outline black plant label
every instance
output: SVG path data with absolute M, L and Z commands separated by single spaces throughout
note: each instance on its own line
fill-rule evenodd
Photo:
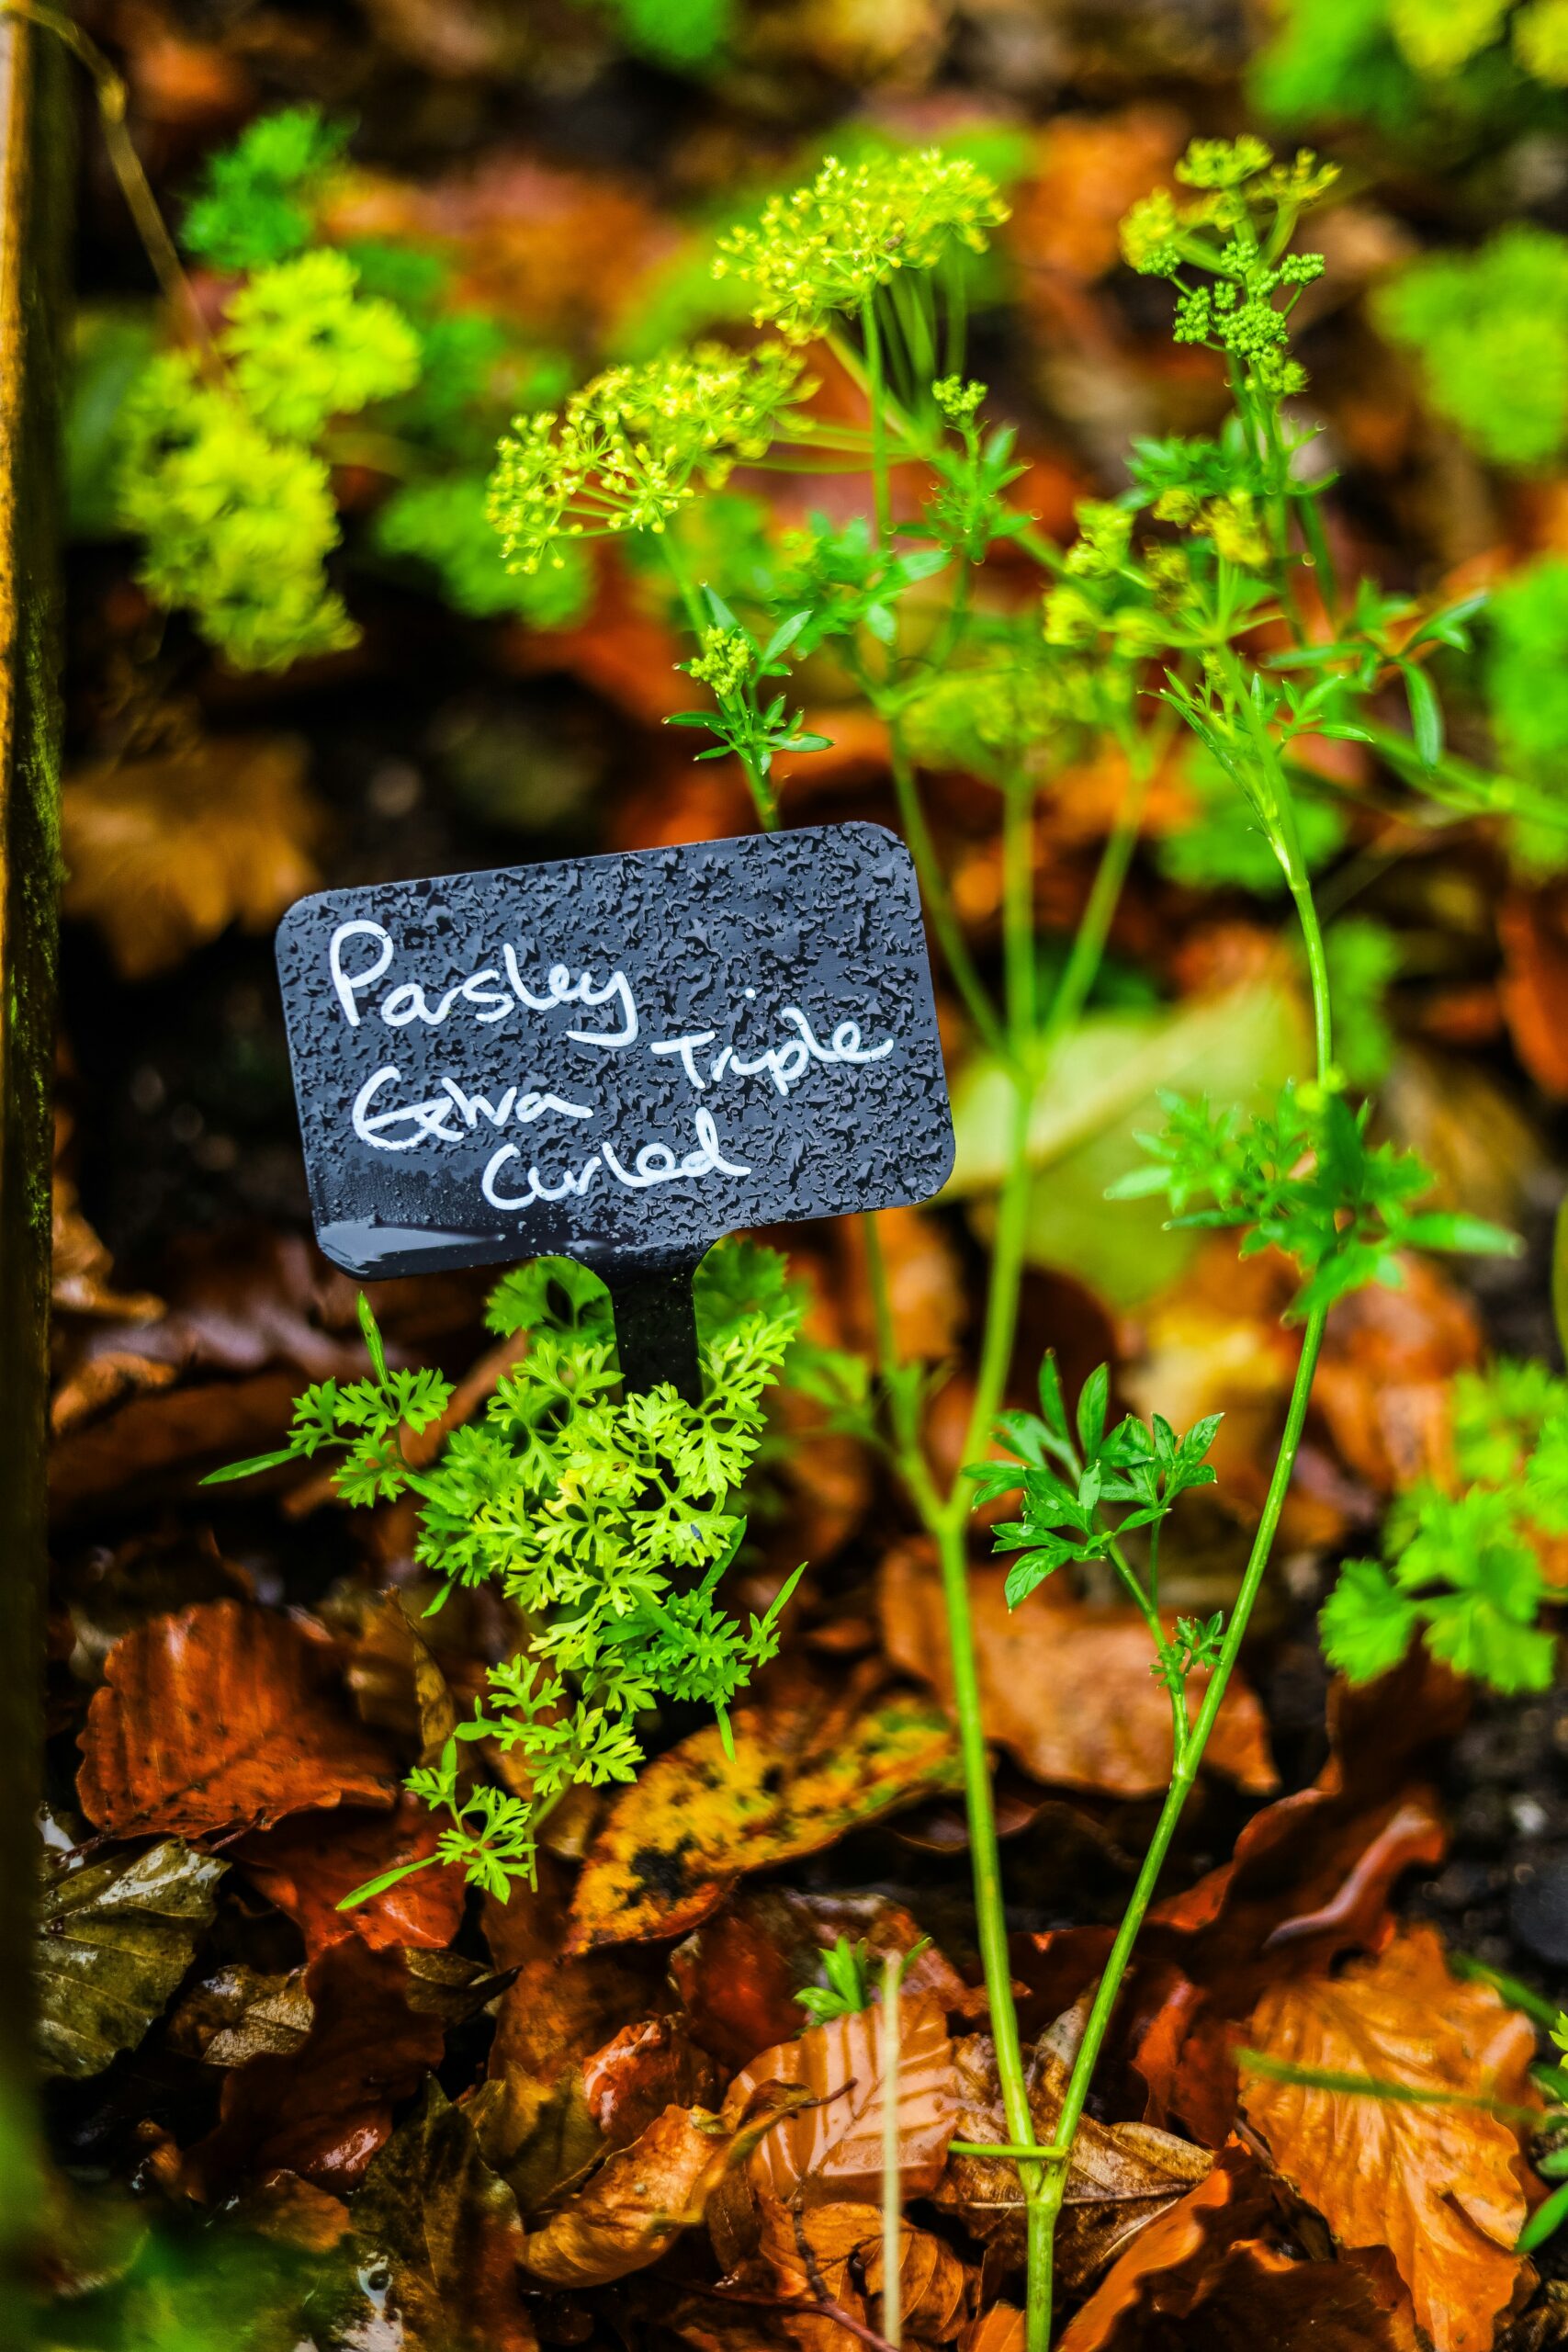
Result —
M 715 1239 L 736 1229 L 919 1202 L 939 1190 L 953 1165 L 953 1136 L 915 876 L 906 848 L 882 827 L 851 824 L 318 894 L 297 903 L 279 925 L 277 953 L 316 1232 L 326 1256 L 357 1278 L 376 1278 L 562 1253 L 598 1268 L 613 1284 L 694 1267 Z

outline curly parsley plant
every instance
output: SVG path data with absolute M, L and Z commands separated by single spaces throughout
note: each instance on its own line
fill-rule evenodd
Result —
M 543 1259 L 504 1279 L 490 1301 L 491 1328 L 519 1339 L 519 1360 L 500 1381 L 483 1419 L 453 1430 L 432 1468 L 409 1464 L 400 1433 L 429 1429 L 450 1406 L 452 1385 L 434 1371 L 390 1368 L 369 1305 L 360 1302 L 371 1375 L 347 1385 L 328 1379 L 300 1396 L 288 1447 L 214 1475 L 230 1479 L 329 1451 L 344 1455 L 335 1480 L 344 1500 L 363 1506 L 410 1492 L 422 1510 L 416 1556 L 441 1585 L 434 1609 L 456 1588 L 495 1582 L 529 1629 L 527 1648 L 489 1672 L 490 1690 L 433 1765 L 412 1773 L 409 1789 L 446 1819 L 432 1860 L 455 1865 L 502 1901 L 516 1876 L 533 1877 L 539 1825 L 570 1787 L 632 1781 L 643 1758 L 635 1719 L 663 1698 L 711 1705 L 728 1741 L 727 1710 L 755 1668 L 776 1652 L 779 1619 L 800 1569 L 764 1614 L 743 1624 L 720 1607 L 717 1589 L 746 1532 L 737 1494 L 762 1438 L 764 1400 L 796 1332 L 801 1310 L 776 1252 L 731 1243 L 710 1254 L 696 1284 L 706 1393 L 701 1405 L 687 1404 L 671 1385 L 623 1395 L 606 1295 L 598 1279 L 567 1260 Z M 508 1790 L 477 1777 L 467 1749 L 487 1740 L 516 1759 Z M 400 1868 L 355 1891 L 351 1903 L 381 1892 L 423 1862 Z

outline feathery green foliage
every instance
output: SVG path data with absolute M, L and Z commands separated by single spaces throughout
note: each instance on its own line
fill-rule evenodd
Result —
M 1531 223 L 1515 223 L 1472 254 L 1433 254 L 1412 264 L 1378 292 L 1373 308 L 1385 334 L 1414 355 L 1431 402 L 1481 455 L 1503 466 L 1529 470 L 1559 454 L 1568 437 L 1568 239 Z
M 1238 1112 L 1162 1093 L 1168 1124 L 1161 1134 L 1139 1138 L 1156 1164 L 1132 1171 L 1112 1187 L 1111 1197 L 1128 1199 L 1164 1193 L 1173 1208 L 1173 1227 L 1242 1228 L 1241 1255 L 1276 1248 L 1295 1261 L 1304 1278 L 1290 1312 L 1300 1318 L 1371 1283 L 1400 1286 L 1399 1253 L 1406 1249 L 1517 1254 L 1517 1238 L 1478 1218 L 1448 1211 L 1420 1211 L 1414 1204 L 1432 1190 L 1435 1179 L 1415 1154 L 1368 1140 L 1369 1110 L 1353 1111 L 1340 1093 L 1293 1085 L 1283 1090 L 1273 1114 L 1244 1120 Z
M 227 273 L 264 269 L 302 252 L 314 234 L 316 203 L 340 162 L 346 141 L 346 127 L 326 121 L 318 107 L 304 105 L 263 116 L 246 129 L 233 147 L 212 157 L 182 223 L 181 241 L 186 250 Z
M 1556 1644 L 1536 1622 L 1548 1591 L 1541 1566 L 1541 1545 L 1568 1533 L 1568 1382 L 1540 1363 L 1503 1359 L 1483 1372 L 1458 1374 L 1451 1397 L 1456 1494 L 1425 1482 L 1396 1502 L 1384 1531 L 1385 1562 L 1347 1560 L 1321 1617 L 1325 1654 L 1353 1681 L 1365 1681 L 1398 1664 L 1416 1639 L 1452 1668 L 1505 1692 L 1548 1688 L 1552 1677 Z
M 426 1430 L 451 1403 L 451 1384 L 434 1371 L 391 1368 L 367 1304 L 360 1304 L 372 1374 L 348 1385 L 328 1379 L 299 1396 L 288 1448 L 217 1475 L 229 1479 L 327 1451 L 344 1455 L 334 1479 L 345 1501 L 365 1505 L 410 1492 L 421 1506 L 416 1557 L 441 1586 L 434 1609 L 455 1589 L 493 1580 L 530 1626 L 529 1649 L 490 1671 L 490 1690 L 434 1766 L 414 1771 L 409 1788 L 446 1818 L 436 1855 L 503 1900 L 513 1878 L 532 1875 L 538 1823 L 569 1787 L 632 1780 L 642 1757 L 635 1718 L 662 1698 L 709 1704 L 721 1720 L 753 1669 L 773 1654 L 792 1577 L 765 1615 L 743 1625 L 720 1607 L 716 1589 L 746 1532 L 736 1494 L 759 1449 L 765 1397 L 794 1340 L 801 1309 L 774 1252 L 731 1243 L 712 1253 L 698 1283 L 705 1398 L 691 1406 L 671 1386 L 622 1396 L 606 1294 L 597 1278 L 566 1260 L 541 1260 L 503 1280 L 491 1301 L 491 1327 L 526 1340 L 480 1419 L 452 1431 L 434 1466 L 417 1471 L 405 1460 L 400 1431 Z M 463 1745 L 482 1738 L 517 1754 L 529 1779 L 526 1798 L 473 1779 Z M 400 1869 L 355 1894 L 359 1901 L 407 1873 Z

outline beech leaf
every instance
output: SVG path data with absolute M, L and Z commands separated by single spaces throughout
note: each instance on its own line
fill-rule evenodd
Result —
M 210 1925 L 225 1863 L 171 1838 L 135 1853 L 46 1870 L 39 1904 L 36 1968 L 39 2064 L 44 2075 L 83 2078 L 100 2073 L 120 2051 L 135 2048 L 186 1973 L 202 1932 Z
M 715 1910 L 739 1874 L 826 1848 L 849 1830 L 921 1796 L 957 1788 L 961 1779 L 955 1738 L 944 1715 L 927 1702 L 898 1693 L 878 1700 L 847 1720 L 829 1710 L 741 1707 L 732 1716 L 733 1755 L 716 1725 L 694 1734 L 652 1763 L 615 1802 L 588 1853 L 574 1899 L 568 1951 L 686 1932 Z
M 1243 2106 L 1283 2175 L 1319 2210 L 1343 2246 L 1388 2246 L 1436 2352 L 1489 2352 L 1497 2313 L 1510 2301 L 1520 2267 L 1515 2245 L 1527 2212 L 1518 2177 L 1519 2133 L 1498 2116 L 1474 2107 L 1402 2103 L 1248 2075 L 1243 2068 Z M 1485 1984 L 1453 1979 L 1433 1930 L 1411 1928 L 1373 1962 L 1351 1966 L 1339 1977 L 1288 1981 L 1263 1993 L 1246 2031 L 1246 2041 L 1269 2057 L 1302 2068 L 1369 2075 L 1426 2091 L 1448 2088 L 1517 2103 L 1528 2090 L 1527 2069 L 1534 2054 L 1534 2028 Z
M 197 1837 L 242 1825 L 265 1825 L 290 1813 L 344 1803 L 389 1806 L 396 1794 L 396 1775 L 382 1745 L 354 1723 L 331 1690 L 333 1657 L 288 1618 L 225 1600 L 193 1606 L 133 1630 L 115 1645 L 106 1662 L 104 1686 L 94 1694 L 82 1740 L 79 1801 L 93 1822 L 116 1835 L 162 1832 Z
M 1154 1648 L 1143 1617 L 1133 1606 L 1092 1607 L 1052 1592 L 1010 1610 L 1005 1598 L 1006 1569 L 1000 1566 L 971 1570 L 970 1593 L 987 1730 L 1037 1780 L 1123 1797 L 1163 1792 L 1171 1771 L 1171 1724 L 1168 1694 L 1150 1672 Z M 886 1647 L 896 1662 L 946 1696 L 952 1692 L 950 1654 L 939 1571 L 929 1546 L 914 1542 L 890 1550 L 880 1571 L 879 1603 Z M 1240 1677 L 1233 1675 L 1206 1753 L 1206 1762 L 1249 1791 L 1265 1794 L 1277 1786 L 1260 1706 Z M 1196 1669 L 1187 1684 L 1189 1713 L 1195 1715 L 1209 1677 Z
M 881 2060 L 880 2003 L 863 2010 L 836 2017 L 760 2055 L 732 2081 L 724 2113 L 733 2120 L 770 2084 L 795 2086 L 810 2098 L 760 2143 L 748 2168 L 749 2180 L 761 2197 L 774 2202 L 881 2201 L 883 2175 L 883 2134 L 887 2098 Z M 905 2198 L 928 2194 L 942 2177 L 949 2143 L 957 2128 L 963 2098 L 942 2007 L 929 1996 L 904 1996 L 900 2002 L 899 2057 L 896 2089 L 901 2192 Z

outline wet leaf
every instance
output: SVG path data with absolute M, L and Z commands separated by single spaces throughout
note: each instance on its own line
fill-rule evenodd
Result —
M 1015 1611 L 1006 1605 L 1006 1566 L 971 1570 L 971 1602 L 987 1733 L 1040 1781 L 1123 1796 L 1152 1794 L 1168 1786 L 1171 1767 L 1170 1706 L 1167 1692 L 1150 1673 L 1153 1651 L 1146 1625 L 1133 1607 L 1089 1607 L 1047 1588 Z M 912 1543 L 895 1547 L 882 1562 L 879 1598 L 886 1645 L 896 1662 L 950 1697 L 951 1671 L 940 1575 L 929 1546 Z M 1233 1676 L 1205 1759 L 1251 1792 L 1269 1792 L 1277 1786 L 1260 1707 L 1244 1682 Z M 1188 1685 L 1189 1715 L 1195 1715 L 1207 1678 L 1194 1673 Z
M 1348 1801 L 1318 1788 L 1298 1792 L 1255 1816 L 1243 1831 L 1231 1860 L 1152 1910 L 1146 1951 L 1167 1952 L 1220 1999 L 1230 2014 L 1242 2014 L 1261 1988 L 1282 1975 L 1323 1969 L 1346 1951 L 1379 1951 L 1393 1931 L 1391 1894 L 1403 1873 L 1416 1864 L 1436 1865 L 1447 1852 L 1447 1830 L 1432 1790 L 1411 1784 L 1381 1803 Z
M 911 1953 L 922 1940 L 922 1930 L 909 1913 L 878 1896 L 834 1897 L 804 1894 L 781 1886 L 739 1893 L 671 1955 L 671 1973 L 687 2010 L 695 2040 L 732 2066 L 747 2064 L 761 2048 L 792 2038 L 807 2016 L 795 1996 L 822 1980 L 822 1954 L 842 1936 L 865 1943 L 874 1964 L 890 1952 Z M 965 1984 L 941 1952 L 928 1941 L 903 1976 L 905 1993 L 931 1995 L 950 2015 L 983 2011 L 984 1994 Z
M 65 912 L 97 925 L 123 978 L 137 980 L 170 967 L 234 922 L 255 933 L 267 929 L 294 899 L 317 886 L 319 876 L 310 853 L 319 824 L 319 814 L 304 786 L 304 747 L 293 739 L 242 738 L 198 742 L 176 753 L 79 772 L 63 784 L 61 816 L 66 868 Z
M 299 1815 L 273 1828 L 253 1831 L 226 1850 L 260 1891 L 299 1926 L 310 1958 L 350 1936 L 357 1936 L 375 1950 L 412 1947 L 434 1951 L 449 1945 L 462 1918 L 466 1890 L 461 1871 L 434 1863 L 345 1913 L 337 1907 L 346 1894 L 383 1872 L 435 1852 L 437 1823 L 427 1808 L 404 1794 L 390 1813 L 367 1814 L 348 1808 Z
M 760 2143 L 748 2167 L 748 2179 L 760 2199 L 778 2204 L 881 2199 L 883 2176 L 883 2133 L 887 2099 L 882 2061 L 880 2007 L 831 2018 L 762 2053 L 733 2080 L 723 2112 L 735 2119 L 771 2084 L 801 2089 L 812 2100 L 780 2124 Z M 905 1996 L 900 2001 L 899 2060 L 897 2083 L 900 2182 L 905 2198 L 927 2194 L 940 2179 L 961 2108 L 960 2086 L 942 2005 L 928 1996 Z
M 1208 2178 L 1145 2229 L 1067 2324 L 1057 2352 L 1140 2352 L 1156 2343 L 1166 2352 L 1417 2352 L 1408 2302 L 1397 2279 L 1354 2259 L 1307 2263 L 1294 2260 L 1253 2233 L 1276 2219 L 1269 2188 L 1253 2158 L 1233 2142 Z
M 1156 2128 L 1125 2122 L 1106 2125 L 1086 2115 L 1076 2136 L 1058 2233 L 1058 2269 L 1065 2282 L 1077 2286 L 1090 2278 L 1194 2184 L 1207 2177 L 1213 2160 L 1208 2153 Z M 1022 2195 L 1016 2169 L 1008 2160 L 953 2155 L 938 2191 L 937 2203 L 958 2213 L 971 2233 L 1012 2257 L 1023 2254 Z M 990 2037 L 973 2034 L 954 2045 L 963 2106 L 953 2135 L 967 2142 L 1005 2142 L 1009 2136 Z M 1049 2144 L 1059 2117 L 1073 2050 L 1081 2029 L 1081 2014 L 1068 2013 L 1029 2053 L 1030 2106 L 1040 2143 Z
M 306 1972 L 303 1985 L 315 2012 L 308 2037 L 292 2054 L 258 2056 L 225 2075 L 217 2127 L 187 2153 L 183 2181 L 191 2193 L 211 2199 L 238 2182 L 284 2168 L 338 2193 L 354 2187 L 390 2132 L 394 2108 L 412 2094 L 443 2056 L 443 2032 L 438 2019 L 410 2006 L 407 1977 L 399 1954 L 372 1951 L 355 1938 L 325 1951 Z
M 713 2061 L 693 2042 L 680 2019 L 665 2016 L 629 2024 L 582 2064 L 582 2084 L 588 2110 L 603 2137 L 613 2148 L 631 2143 L 668 2106 L 710 2106 L 720 2085 Z
M 1516 2126 L 1477 2108 L 1403 2103 L 1263 2078 L 1243 2068 L 1243 2106 L 1282 2173 L 1323 2214 L 1342 2246 L 1389 2247 L 1436 2352 L 1489 2352 L 1495 2316 L 1513 2295 L 1520 2262 L 1513 2248 L 1528 2210 L 1517 2174 L 1520 2143 Z M 1353 1964 L 1341 1977 L 1292 1981 L 1264 1993 L 1245 2032 L 1250 2047 L 1303 2068 L 1367 2075 L 1418 2090 L 1452 2089 L 1520 2100 L 1535 2050 L 1534 2028 L 1486 1984 L 1451 1978 L 1434 1931 L 1416 1926 L 1370 1963 Z
M 196 1836 L 243 1825 L 264 1826 L 291 1813 L 341 1803 L 390 1805 L 397 1779 L 382 1746 L 350 1720 L 334 1689 L 333 1661 L 291 1620 L 227 1600 L 195 1606 L 128 1634 L 108 1653 L 103 1687 L 93 1697 L 85 1731 L 77 1792 L 84 1809 L 98 1826 L 120 1836 L 151 1830 Z
M 604 2284 L 656 2262 L 683 2230 L 702 2222 L 709 2198 L 728 2172 L 743 2163 L 795 2101 L 770 2084 L 756 2098 L 727 2110 L 728 2120 L 703 2109 L 669 2108 L 633 2144 L 612 2154 L 584 2188 L 525 2243 L 523 2262 L 534 2275 L 558 2286 L 578 2288 Z
M 560 1876 L 545 1868 L 538 1896 L 519 1888 L 506 1906 L 486 1905 L 487 1932 L 498 1962 L 519 1971 L 502 1996 L 485 2078 L 468 2104 L 486 2160 L 510 2181 L 525 2217 L 537 2211 L 561 2184 L 579 2175 L 604 2152 L 604 2139 L 589 2106 L 583 2074 L 585 2061 L 658 2002 L 658 1970 L 607 1951 L 562 1961 L 556 1947 L 566 1900 Z
M 262 2055 L 290 2056 L 303 2045 L 314 2023 L 314 2007 L 300 1972 L 265 1976 L 241 1963 L 230 1963 L 188 1992 L 170 2023 L 169 2048 L 218 2067 L 236 2067 Z
M 883 2324 L 882 2299 L 885 2280 L 880 2209 L 859 2200 L 788 2207 L 771 2202 L 762 2205 L 744 2259 L 731 2268 L 714 2296 L 711 2312 L 716 2318 L 727 2297 L 733 2297 L 734 2320 L 745 2316 L 750 2306 L 757 2319 L 803 2352 L 840 2352 L 847 2337 L 843 2322 L 828 2305 L 878 2332 Z M 906 2339 L 941 2345 L 959 2335 L 970 2309 L 971 2273 L 943 2239 L 906 2221 L 900 2223 L 900 2285 Z
M 482 2346 L 484 2352 L 533 2352 L 536 2336 L 521 2300 L 517 2269 L 525 2235 L 512 2192 L 483 2162 L 471 2125 L 431 2079 L 418 2105 L 372 2162 L 351 2207 L 357 2292 L 366 2308 L 358 2314 L 346 2307 L 336 2315 L 339 2330 L 354 2342 L 353 2321 L 408 2352 L 446 2352 L 453 2345 Z
M 616 1802 L 589 1850 L 573 1903 L 569 1951 L 688 1930 L 715 1910 L 737 1875 L 829 1846 L 842 1834 L 921 1795 L 955 1787 L 960 1780 L 955 1738 L 945 1718 L 928 1703 L 897 1693 L 873 1702 L 846 1718 L 829 1708 L 742 1708 L 733 1717 L 734 1758 L 728 1757 L 718 1727 L 703 1729 L 656 1760 Z
M 217 1888 L 227 1864 L 170 1838 L 136 1853 L 46 1869 L 39 1900 L 37 1958 L 39 2064 L 46 2075 L 82 2078 L 100 2073 L 118 2052 L 136 2048 L 188 1968 L 200 1938 L 214 1917 Z
M 359 1718 L 371 1728 L 391 1732 L 411 1750 L 414 1761 L 427 1765 L 437 1757 L 457 1722 L 457 1709 L 444 1674 L 409 1612 L 409 1607 L 397 1593 L 353 1589 L 332 1597 L 322 1610 L 323 1618 L 348 1641 L 344 1679 Z

